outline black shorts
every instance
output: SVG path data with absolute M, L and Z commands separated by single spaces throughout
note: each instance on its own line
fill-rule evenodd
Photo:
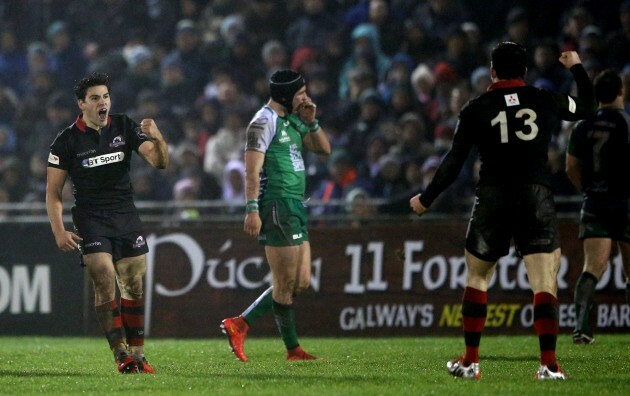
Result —
M 72 217 L 76 233 L 82 238 L 79 248 L 83 255 L 100 252 L 111 253 L 114 262 L 127 257 L 135 257 L 148 253 L 148 247 L 143 234 L 142 223 L 134 206 L 117 210 L 99 210 L 72 208 Z
M 616 241 L 630 242 L 630 203 L 626 200 L 610 200 L 602 201 L 592 200 L 587 198 L 583 203 L 580 215 L 579 235 L 579 239 L 594 238 L 609 238 Z
M 466 237 L 466 249 L 477 258 L 487 261 L 495 261 L 509 253 L 510 242 L 513 238 L 519 256 L 537 253 L 549 253 L 560 247 L 555 206 L 552 191 L 543 185 L 532 184 L 497 186 L 479 186 L 476 190 L 476 197 Z

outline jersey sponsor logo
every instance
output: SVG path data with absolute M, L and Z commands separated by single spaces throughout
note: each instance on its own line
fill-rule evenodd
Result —
M 287 127 L 291 124 L 290 123 L 289 121 L 284 121 L 283 126 Z
M 291 140 L 290 135 L 289 137 L 285 129 L 281 130 L 281 137 L 279 138 L 279 142 L 282 143 L 290 142 Z
M 109 144 L 110 148 L 115 148 L 126 144 L 122 136 L 120 134 L 113 139 L 112 143 Z
M 576 104 L 574 100 L 569 95 L 568 98 L 569 108 L 568 108 L 571 113 L 575 113 L 576 111 Z
M 55 155 L 51 153 L 49 153 L 48 162 L 55 165 L 59 165 L 60 164 L 60 160 L 58 156 Z
M 520 105 L 520 102 L 517 94 L 515 93 L 512 94 L 504 95 L 505 101 L 507 106 L 515 106 Z
M 122 162 L 125 156 L 124 152 L 115 152 L 117 153 L 112 153 L 84 159 L 82 162 L 82 166 L 85 168 L 92 168 L 113 163 Z

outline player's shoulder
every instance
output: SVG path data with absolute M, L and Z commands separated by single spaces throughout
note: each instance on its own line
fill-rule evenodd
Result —
M 268 106 L 264 106 L 258 110 L 251 120 L 249 124 L 249 128 L 259 128 L 263 129 L 269 125 L 273 125 L 278 115 Z

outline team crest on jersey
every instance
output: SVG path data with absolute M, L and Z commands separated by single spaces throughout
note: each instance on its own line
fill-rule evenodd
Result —
M 519 99 L 517 94 L 515 93 L 511 94 L 505 95 L 504 96 L 506 103 L 507 106 L 515 106 L 520 105 Z
M 144 236 L 138 236 L 138 237 L 133 245 L 133 248 L 139 248 L 146 244 L 146 242 L 143 237 Z
M 281 130 L 281 137 L 279 138 L 279 142 L 282 143 L 290 142 L 291 138 L 288 135 L 285 129 Z
M 110 148 L 113 148 L 121 146 L 125 144 L 125 142 L 122 136 L 120 134 L 113 139 L 112 143 L 109 144 Z

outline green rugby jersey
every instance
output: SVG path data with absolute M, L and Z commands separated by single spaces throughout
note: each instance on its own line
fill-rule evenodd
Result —
M 246 150 L 252 150 L 264 153 L 265 157 L 260 177 L 260 188 L 259 201 L 290 198 L 303 200 L 305 191 L 305 164 L 302 156 L 303 136 L 308 133 L 308 129 L 295 114 L 291 114 L 281 118 L 271 107 L 265 106 L 256 113 L 248 126 L 247 133 Z

